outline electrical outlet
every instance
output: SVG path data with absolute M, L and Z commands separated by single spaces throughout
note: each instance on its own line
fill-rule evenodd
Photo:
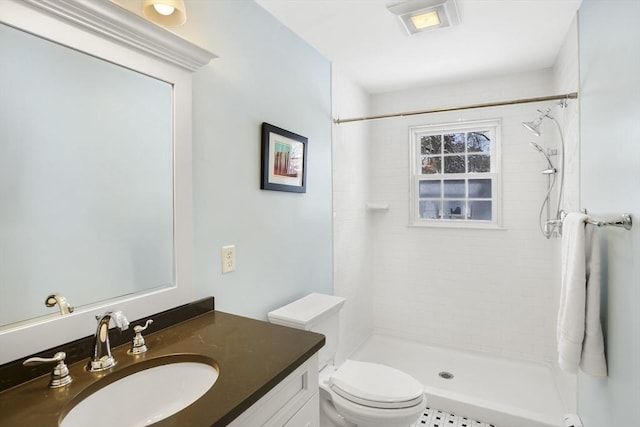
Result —
M 228 273 L 236 270 L 236 266 L 235 245 L 222 246 L 221 253 L 222 269 L 222 273 Z

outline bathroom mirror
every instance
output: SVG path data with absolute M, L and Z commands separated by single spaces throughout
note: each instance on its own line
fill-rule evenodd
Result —
M 0 210 L 0 364 L 95 333 L 95 315 L 116 308 L 133 320 L 195 300 L 191 279 L 192 242 L 191 141 L 191 73 L 216 56 L 108 1 L 61 0 L 3 0 L 0 6 L 0 76 L 5 87 L 0 102 L 0 192 L 3 201 Z M 61 315 L 57 307 L 47 308 L 43 303 L 50 293 L 62 293 L 76 309 L 72 314 Z
M 0 81 L 6 82 L 0 104 L 0 242 L 2 250 L 0 301 L 0 329 L 34 318 L 59 312 L 58 307 L 45 307 L 44 300 L 50 294 L 63 295 L 76 308 L 118 297 L 174 284 L 173 261 L 172 85 L 168 83 L 52 42 L 0 23 Z

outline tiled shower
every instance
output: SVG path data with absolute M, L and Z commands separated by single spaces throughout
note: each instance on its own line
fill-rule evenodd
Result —
M 372 332 L 410 340 L 424 344 L 471 351 L 508 359 L 545 364 L 554 372 L 567 411 L 575 410 L 575 391 L 572 381 L 555 369 L 555 325 L 559 280 L 559 238 L 545 239 L 538 229 L 538 212 L 546 190 L 545 177 L 540 174 L 546 161 L 528 145 L 534 138 L 520 124 L 537 116 L 537 109 L 554 105 L 550 102 L 515 105 L 334 125 L 333 159 L 334 231 L 334 291 L 351 302 L 345 307 L 342 356 L 346 358 Z M 502 230 L 408 227 L 409 210 L 409 126 L 497 118 L 502 120 Z M 577 90 L 577 28 L 574 24 L 554 65 L 534 72 L 509 74 L 502 77 L 375 95 L 366 95 L 334 69 L 334 117 L 348 117 L 427 109 L 566 93 Z M 554 106 L 554 115 L 563 126 L 566 145 L 565 191 L 564 208 L 570 210 L 579 208 L 578 103 L 574 100 L 565 108 Z M 557 148 L 559 143 L 556 132 L 549 129 L 534 141 L 545 148 Z M 367 210 L 367 202 L 389 205 L 387 209 Z

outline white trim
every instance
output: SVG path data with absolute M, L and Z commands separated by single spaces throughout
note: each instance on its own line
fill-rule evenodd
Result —
M 143 18 L 128 11 L 109 1 L 81 0 L 20 0 L 25 4 L 85 31 L 92 31 L 105 39 L 120 43 L 184 68 L 190 71 L 194 71 L 209 63 L 216 55 L 185 40 L 161 27 L 151 23 Z
M 501 134 L 502 122 L 500 118 L 492 119 L 447 123 L 431 125 L 422 125 L 409 127 L 409 160 L 410 164 L 409 207 L 409 226 L 415 227 L 481 228 L 486 229 L 502 229 L 502 196 L 501 173 Z M 485 178 L 492 180 L 492 221 L 462 219 L 421 219 L 419 213 L 419 205 L 420 199 L 417 194 L 419 181 L 426 180 L 442 181 L 446 179 L 482 179 Z M 492 137 L 490 143 L 490 172 L 474 173 L 463 173 L 426 175 L 419 172 L 419 161 L 421 154 L 419 140 L 421 136 L 437 134 L 448 132 L 457 133 L 484 129 L 492 131 Z M 474 199 L 464 195 L 465 202 Z M 469 155 L 465 151 L 462 155 Z M 442 154 L 442 158 L 449 156 Z

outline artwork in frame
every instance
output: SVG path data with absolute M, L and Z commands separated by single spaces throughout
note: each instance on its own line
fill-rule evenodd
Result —
M 266 123 L 262 123 L 262 144 L 261 189 L 291 192 L 306 193 L 307 146 L 308 138 Z

